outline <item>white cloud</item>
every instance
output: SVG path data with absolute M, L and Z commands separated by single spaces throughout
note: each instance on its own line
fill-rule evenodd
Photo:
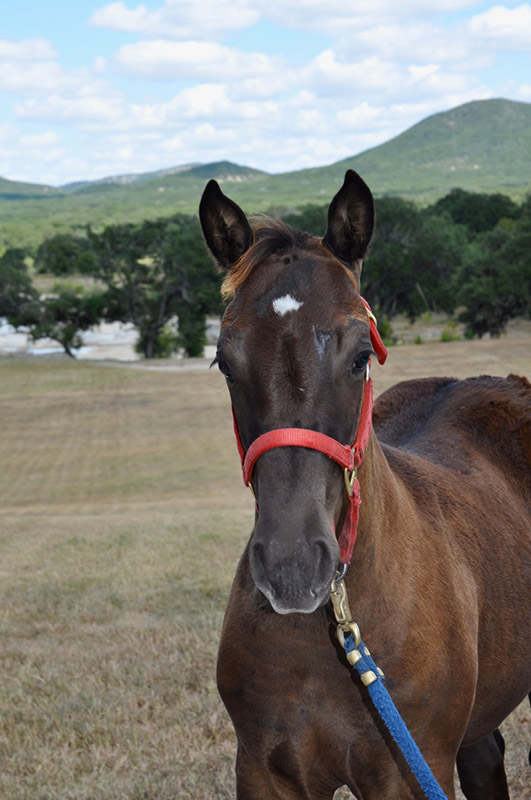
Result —
M 299 30 L 307 30 L 327 34 L 341 39 L 355 35 L 365 28 L 379 26 L 384 19 L 389 23 L 399 20 L 405 22 L 414 16 L 425 17 L 459 10 L 477 4 L 478 0 L 437 0 L 436 4 L 429 4 L 424 0 L 373 0 L 369 3 L 347 3 L 343 0 L 293 0 L 289 4 L 283 0 L 261 0 L 258 4 L 263 15 L 283 26 Z
M 20 41 L 0 40 L 0 90 L 15 92 L 50 90 L 60 82 L 62 75 L 62 71 L 56 61 L 57 55 L 50 43 L 44 39 L 30 39 Z
M 370 56 L 358 62 L 338 58 L 334 50 L 328 49 L 317 56 L 301 73 L 305 86 L 310 87 L 321 97 L 336 97 L 338 102 L 350 100 L 375 103 L 391 97 L 401 97 L 404 101 L 415 99 L 420 102 L 427 96 L 437 96 L 440 103 L 445 96 L 459 92 L 469 95 L 472 91 L 481 92 L 481 87 L 476 79 L 466 71 L 455 70 L 450 66 L 446 69 L 437 63 L 419 64 L 381 59 L 376 56 Z
M 227 86 L 220 84 L 202 84 L 182 90 L 168 102 L 158 104 L 134 104 L 129 109 L 130 115 L 123 119 L 122 124 L 126 126 L 137 126 L 147 129 L 171 128 L 190 129 L 190 123 L 196 122 L 200 126 L 205 119 L 212 124 L 213 137 L 225 126 L 232 126 L 242 131 L 241 125 L 258 123 L 266 127 L 278 124 L 280 111 L 279 104 L 274 102 L 252 101 L 236 101 L 229 95 Z
M 23 147 L 28 147 L 37 148 L 55 146 L 59 143 L 59 136 L 53 131 L 47 131 L 47 132 L 35 134 L 28 134 L 20 137 L 19 142 Z
M 517 95 L 520 100 L 529 102 L 531 99 L 531 83 L 529 84 L 524 84 L 519 87 L 517 91 Z
M 301 71 L 305 85 L 313 87 L 319 92 L 329 96 L 347 93 L 354 95 L 367 91 L 392 91 L 399 77 L 397 73 L 396 64 L 390 61 L 386 62 L 376 57 L 370 57 L 357 62 L 339 59 L 335 51 L 331 48 L 324 51 L 314 58 L 310 64 Z
M 490 60 L 490 55 L 486 55 L 484 49 L 477 53 L 475 48 L 471 48 L 470 38 L 460 25 L 446 28 L 442 28 L 426 22 L 416 22 L 409 24 L 378 25 L 359 32 L 352 40 L 350 49 L 354 52 L 361 47 L 370 52 L 377 54 L 382 58 L 415 63 L 432 63 L 465 64 L 470 68 L 473 63 L 476 67 L 480 58 L 482 63 Z
M 0 174 L 5 174 L 5 167 L 14 160 L 20 165 L 15 173 L 10 174 L 11 179 L 32 182 L 36 180 L 43 183 L 50 183 L 45 176 L 50 167 L 60 163 L 65 154 L 65 149 L 58 135 L 53 131 L 49 130 L 44 132 L 28 134 L 23 133 L 11 124 L 7 126 L 0 126 L 0 143 L 1 147 L 0 166 Z M 35 178 L 38 173 L 39 179 Z
M 531 48 L 531 5 L 523 4 L 514 8 L 508 8 L 502 5 L 494 6 L 486 12 L 472 18 L 469 22 L 469 30 L 474 37 L 508 49 L 519 48 Z
M 428 115 L 473 99 L 503 94 L 496 89 L 508 86 L 508 96 L 531 100 L 531 86 L 523 69 L 515 76 L 504 68 L 497 54 L 531 47 L 531 0 L 510 8 L 500 0 L 491 8 L 477 0 L 439 0 L 431 5 L 422 0 L 377 0 L 349 4 L 342 0 L 209 0 L 121 0 L 105 4 L 92 15 L 91 24 L 134 35 L 116 37 L 116 51 L 102 55 L 93 49 L 84 67 L 69 70 L 47 38 L 35 38 L 17 42 L 0 38 L 0 90 L 15 96 L 4 101 L 5 119 L 24 120 L 6 135 L 6 123 L 0 125 L 0 174 L 34 180 L 56 174 L 59 182 L 126 172 L 140 172 L 183 163 L 228 159 L 274 172 L 326 164 L 382 143 Z M 228 32 L 244 31 L 237 41 L 245 41 L 245 28 L 264 20 L 268 25 L 254 29 L 248 51 L 222 43 Z M 279 30 L 279 41 L 260 46 L 261 38 Z M 475 14 L 446 14 L 474 6 L 484 12 Z M 312 33 L 305 51 L 296 50 L 307 32 Z M 291 46 L 291 28 L 298 33 Z
M 74 95 L 51 94 L 41 98 L 30 98 L 20 103 L 16 104 L 15 109 L 21 119 L 54 122 L 73 122 L 85 126 L 89 124 L 95 125 L 110 124 L 118 121 L 123 113 L 122 109 L 115 98 L 81 91 Z
M 64 80 L 64 74 L 58 64 L 51 62 L 18 63 L 14 62 L 5 62 L 0 65 L 0 89 L 7 91 L 18 92 L 55 90 Z
M 141 33 L 145 36 L 162 36 L 178 39 L 208 39 L 226 32 L 248 27 L 256 23 L 260 16 L 248 0 L 203 0 L 199 3 L 195 0 L 165 0 L 164 4 L 156 11 L 149 11 L 143 4 L 131 9 L 121 0 L 103 7 L 95 11 L 90 21 L 92 25 L 116 30 Z
M 238 80 L 243 76 L 248 77 L 272 74 L 275 70 L 275 61 L 260 53 L 246 53 L 212 42 L 190 41 L 178 42 L 164 40 L 145 40 L 122 46 L 116 56 L 116 63 L 123 72 L 136 76 L 167 80 Z
M 381 107 L 371 106 L 368 102 L 364 102 L 354 107 L 340 109 L 336 114 L 336 119 L 341 125 L 350 130 L 363 130 L 376 124 L 381 116 L 382 111 Z
M 342 0 L 293 0 L 289 3 L 284 0 L 204 0 L 200 3 L 195 0 L 166 0 L 155 10 L 150 10 L 143 4 L 131 7 L 121 0 L 96 9 L 90 20 L 92 25 L 132 33 L 140 33 L 145 37 L 164 37 L 178 40 L 203 39 L 214 39 L 227 33 L 251 27 L 261 20 L 268 20 L 280 26 L 302 31 L 310 31 L 343 39 L 355 36 L 367 28 L 380 28 L 384 19 L 388 25 L 408 20 L 413 16 L 425 18 L 460 10 L 477 4 L 479 0 L 437 0 L 436 4 L 428 5 L 425 0 L 374 0 L 370 3 L 347 4 Z
M 54 59 L 58 56 L 52 45 L 45 39 L 39 38 L 19 41 L 8 40 L 4 39 L 0 39 L 0 61 L 16 62 L 33 61 L 42 61 Z

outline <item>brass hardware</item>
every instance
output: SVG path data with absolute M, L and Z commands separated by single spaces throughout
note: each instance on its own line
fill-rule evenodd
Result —
M 355 666 L 362 658 L 362 656 L 358 649 L 354 649 L 346 654 L 347 659 L 349 663 L 353 666 Z
M 338 625 L 336 632 L 338 640 L 343 648 L 345 645 L 345 639 L 347 635 L 352 635 L 354 639 L 355 646 L 358 647 L 361 641 L 361 636 L 360 631 L 358 626 L 356 622 L 351 622 Z
M 368 670 L 360 676 L 363 683 L 367 688 L 369 686 L 377 680 L 377 676 L 372 670 Z
M 335 617 L 338 624 L 350 623 L 352 619 L 347 596 L 345 584 L 343 579 L 338 580 L 334 579 L 331 585 L 331 598 Z
M 350 473 L 348 468 L 344 468 L 344 478 L 346 490 L 350 498 L 353 494 L 353 486 L 354 482 L 357 478 L 358 472 L 358 468 L 354 466 L 354 468 Z
M 364 656 L 370 656 L 370 651 L 364 644 L 363 653 L 359 650 L 361 643 L 361 634 L 358 624 L 352 621 L 345 584 L 342 575 L 338 573 L 331 583 L 331 598 L 335 617 L 337 622 L 336 635 L 341 646 L 345 649 L 345 638 L 352 634 L 356 648 L 346 653 L 347 660 L 351 666 L 355 666 Z M 361 680 L 366 687 L 378 680 L 378 674 L 382 679 L 385 675 L 380 668 L 376 667 L 377 674 L 372 670 L 368 670 L 361 674 Z
M 256 500 L 256 496 L 255 491 L 253 485 L 251 481 L 249 481 L 248 485 L 250 490 L 252 494 L 254 499 Z
M 337 624 L 337 637 L 342 647 L 344 647 L 345 637 L 352 633 L 356 647 L 358 647 L 361 641 L 361 635 L 357 623 L 353 622 L 347 596 L 346 587 L 343 579 L 336 576 L 331 585 L 331 600 Z
M 377 326 L 377 320 L 375 316 L 372 312 L 371 310 L 366 307 L 366 311 L 369 318 L 369 319 L 373 321 L 376 326 Z

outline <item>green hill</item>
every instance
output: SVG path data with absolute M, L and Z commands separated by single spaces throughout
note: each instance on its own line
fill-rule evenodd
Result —
M 449 111 L 432 116 L 380 147 L 367 151 L 356 158 L 343 160 L 336 165 L 343 169 L 351 166 L 357 169 L 376 185 L 379 193 L 405 194 L 419 199 L 434 200 L 456 186 L 470 191 L 499 192 L 522 198 L 531 188 L 531 104 L 495 99 L 468 103 Z
M 60 194 L 60 190 L 53 187 L 36 184 L 33 184 L 8 180 L 0 177 L 0 200 L 30 199 L 47 197 Z
M 400 195 L 424 204 L 433 202 L 456 186 L 471 191 L 502 192 L 520 201 L 531 189 L 531 104 L 498 99 L 470 102 L 446 112 L 433 115 L 384 144 L 328 166 L 274 175 L 224 161 L 203 165 L 188 165 L 141 175 L 120 176 L 55 189 L 0 180 L 0 246 L 36 245 L 46 236 L 61 231 L 71 231 L 89 224 L 94 226 L 170 215 L 179 212 L 196 213 L 201 193 L 208 178 L 216 178 L 230 195 L 250 212 L 263 211 L 274 207 L 292 209 L 305 204 L 328 202 L 341 183 L 346 168 L 357 169 L 377 195 Z
M 496 99 L 472 102 L 432 116 L 385 143 L 355 156 L 337 162 L 329 166 L 272 176 L 277 203 L 292 203 L 291 197 L 304 191 L 309 202 L 325 202 L 337 188 L 347 169 L 352 168 L 360 173 L 376 195 L 399 195 L 423 204 L 431 203 L 457 187 L 472 191 L 492 193 L 501 192 L 521 201 L 531 190 L 531 104 Z

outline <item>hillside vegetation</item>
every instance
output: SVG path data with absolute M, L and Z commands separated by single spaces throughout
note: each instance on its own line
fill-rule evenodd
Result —
M 470 191 L 501 192 L 521 201 L 531 189 L 531 104 L 495 99 L 473 102 L 430 117 L 386 143 L 363 153 L 328 166 L 274 175 L 227 162 L 179 167 L 145 175 L 117 176 L 105 180 L 71 185 L 60 189 L 0 180 L 0 247 L 34 246 L 53 233 L 75 231 L 89 224 L 98 227 L 108 223 L 133 222 L 181 213 L 196 213 L 200 196 L 207 180 L 213 176 L 237 202 L 253 212 L 277 208 L 287 210 L 313 203 L 323 203 L 337 191 L 346 169 L 353 168 L 363 176 L 377 196 L 399 195 L 423 204 L 434 202 L 456 186 Z

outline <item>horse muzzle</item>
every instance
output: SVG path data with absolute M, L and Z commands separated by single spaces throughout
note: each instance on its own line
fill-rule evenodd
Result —
M 331 583 L 337 569 L 339 558 L 339 549 L 335 537 L 332 533 L 328 536 L 324 535 L 317 538 L 292 538 L 289 545 L 279 536 L 269 533 L 262 536 L 258 525 L 251 541 L 249 554 L 251 575 L 258 589 L 265 595 L 275 612 L 280 614 L 299 613 L 310 614 L 327 602 L 330 596 Z

